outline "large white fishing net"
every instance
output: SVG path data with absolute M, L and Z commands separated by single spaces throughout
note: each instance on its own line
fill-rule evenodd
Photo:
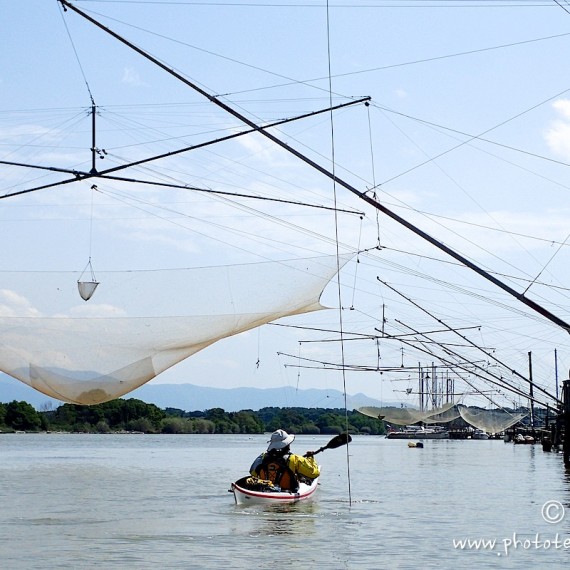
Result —
M 516 424 L 528 414 L 524 413 L 517 413 L 496 409 L 485 409 L 450 403 L 441 407 L 432 409 L 428 411 L 420 411 L 419 409 L 390 407 L 361 407 L 356 410 L 362 414 L 382 420 L 389 424 L 402 425 L 411 425 L 422 422 L 428 424 L 447 423 L 459 417 L 471 425 L 490 434 L 497 434 Z
M 504 410 L 494 409 L 485 409 L 474 407 L 470 407 L 459 405 L 458 408 L 462 418 L 467 422 L 475 427 L 480 429 L 490 434 L 495 434 L 500 433 L 517 423 L 527 415 L 526 413 L 512 413 Z
M 460 414 L 457 405 L 452 405 L 438 412 L 428 416 L 423 422 L 427 424 L 446 423 L 452 421 L 460 417 Z
M 168 368 L 219 340 L 283 317 L 322 309 L 319 299 L 324 288 L 337 271 L 337 257 L 328 257 L 216 267 L 171 270 L 107 272 L 96 275 L 100 284 L 90 301 L 83 301 L 78 290 L 78 275 L 68 272 L 0 272 L 0 369 L 48 396 L 70 403 L 91 405 L 117 398 L 137 388 Z M 342 266 L 348 257 L 340 260 Z
M 365 415 L 386 421 L 386 423 L 398 425 L 412 425 L 419 422 L 423 422 L 428 423 L 429 418 L 433 416 L 440 416 L 453 409 L 455 404 L 449 403 L 443 406 L 429 410 L 422 411 L 418 409 L 409 408 L 387 407 L 377 407 L 369 406 L 357 408 L 357 411 Z M 442 421 L 450 421 L 454 417 L 449 417 L 449 419 Z

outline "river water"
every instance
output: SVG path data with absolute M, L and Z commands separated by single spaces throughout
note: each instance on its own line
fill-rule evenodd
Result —
M 276 507 L 237 507 L 228 486 L 245 473 L 255 456 L 266 447 L 267 435 L 143 435 L 5 434 L 0 436 L 0 568 L 14 570 L 41 569 L 248 569 L 252 568 L 409 569 L 561 568 L 570 562 L 570 514 L 556 522 L 570 507 L 570 479 L 560 455 L 543 452 L 540 446 L 506 444 L 501 441 L 424 441 L 424 449 L 409 449 L 407 443 L 374 436 L 356 436 L 348 448 L 329 449 L 318 455 L 323 474 L 314 500 L 308 503 Z M 299 454 L 326 444 L 330 437 L 298 436 L 292 447 Z M 475 542 L 460 548 L 460 540 L 495 540 L 495 547 Z

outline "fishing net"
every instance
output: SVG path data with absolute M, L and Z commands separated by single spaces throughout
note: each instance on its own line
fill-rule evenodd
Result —
M 507 411 L 495 409 L 485 409 L 474 407 L 467 407 L 459 404 L 458 409 L 462 418 L 471 425 L 484 431 L 490 434 L 500 433 L 517 423 L 527 415 L 526 413 L 511 413 Z
M 438 413 L 428 416 L 423 422 L 427 424 L 446 423 L 452 421 L 460 417 L 460 415 L 457 404 L 452 406 Z
M 357 411 L 365 415 L 379 419 L 391 424 L 400 425 L 412 425 L 419 422 L 428 423 L 429 418 L 438 416 L 443 418 L 443 415 L 454 407 L 454 403 L 448 403 L 443 406 L 424 411 L 418 409 L 391 407 L 373 407 L 369 406 L 357 408 Z M 440 421 L 450 421 L 455 418 L 451 417 L 446 420 L 437 420 Z
M 171 270 L 106 272 L 98 273 L 99 286 L 90 301 L 84 302 L 78 291 L 77 275 L 67 272 L 2 272 L 0 295 L 0 369 L 48 396 L 70 403 L 89 405 L 112 400 L 135 389 L 175 364 L 222 339 L 283 317 L 323 309 L 319 301 L 323 290 L 338 268 L 335 255 L 317 258 L 216 267 Z M 349 261 L 347 257 L 340 260 L 340 266 Z

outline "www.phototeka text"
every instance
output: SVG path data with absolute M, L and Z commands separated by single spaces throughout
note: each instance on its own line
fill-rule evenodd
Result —
M 488 550 L 492 551 L 496 550 L 498 556 L 504 555 L 508 556 L 512 551 L 519 550 L 529 551 L 554 550 L 570 550 L 570 537 L 565 537 L 557 533 L 550 537 L 542 536 L 537 532 L 533 538 L 523 538 L 518 536 L 514 531 L 512 537 L 500 539 L 473 539 L 469 538 L 461 539 L 453 539 L 453 547 L 458 550 Z

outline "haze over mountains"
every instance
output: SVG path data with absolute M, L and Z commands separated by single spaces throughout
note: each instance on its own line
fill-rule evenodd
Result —
M 202 387 L 191 384 L 155 384 L 149 383 L 124 396 L 124 398 L 136 398 L 148 403 L 152 403 L 163 409 L 170 407 L 188 411 L 205 410 L 213 408 L 221 408 L 228 412 L 250 409 L 255 411 L 265 407 L 286 407 L 325 408 L 329 409 L 344 408 L 344 396 L 340 391 L 313 389 L 298 390 L 292 387 L 270 388 L 238 388 L 226 389 Z M 58 407 L 62 402 L 49 397 L 6 375 L 0 373 L 0 402 L 26 401 L 39 410 Z M 363 406 L 386 406 L 393 405 L 400 406 L 397 402 L 381 402 L 360 393 L 347 396 L 347 406 L 348 410 Z

